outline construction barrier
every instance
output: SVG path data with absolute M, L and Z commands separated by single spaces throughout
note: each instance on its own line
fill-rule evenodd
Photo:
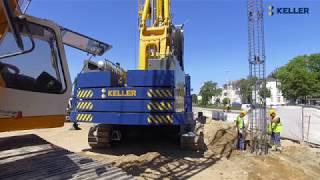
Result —
M 277 114 L 280 118 L 283 125 L 283 131 L 281 134 L 282 137 L 302 142 L 306 142 L 318 145 L 320 145 L 320 108 L 311 107 L 293 106 L 279 106 L 273 108 L 276 109 Z M 239 111 L 233 112 L 224 112 L 217 110 L 208 109 L 204 108 L 194 107 L 192 111 L 196 113 L 202 111 L 204 116 L 215 119 L 223 120 L 229 122 L 233 122 L 239 114 Z M 246 125 L 248 120 L 246 115 L 245 120 Z
M 317 108 L 310 107 L 294 106 L 278 106 L 280 107 L 275 107 L 279 115 L 284 126 L 284 131 L 283 129 L 282 137 L 300 141 L 301 142 L 308 142 L 314 144 L 320 145 L 320 110 Z
M 303 130 L 302 117 L 303 115 L 302 111 L 302 107 L 294 106 L 281 106 L 273 108 L 276 109 L 277 115 L 278 116 L 280 117 L 280 120 L 283 126 L 283 131 L 281 134 L 282 137 L 290 139 L 295 140 L 302 142 L 303 140 Z
M 224 112 L 221 110 L 215 110 L 207 108 L 193 107 L 193 111 L 194 113 L 201 112 L 203 113 L 203 115 L 209 118 L 211 118 L 215 120 L 221 120 L 230 122 L 234 122 L 234 119 L 235 121 L 238 115 L 239 115 L 240 111 Z M 247 120 L 245 117 L 245 121 Z

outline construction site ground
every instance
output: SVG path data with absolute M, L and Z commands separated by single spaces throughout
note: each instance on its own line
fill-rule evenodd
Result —
M 257 156 L 248 152 L 240 152 L 235 150 L 230 154 L 233 144 L 231 143 L 235 136 L 232 125 L 219 121 L 207 120 L 204 125 L 197 125 L 197 132 L 204 136 L 202 147 L 203 151 L 184 151 L 179 149 L 179 143 L 175 140 L 162 139 L 152 140 L 152 138 L 143 141 L 138 139 L 117 143 L 111 149 L 107 149 L 96 151 L 92 151 L 87 143 L 87 137 L 88 131 L 91 125 L 83 123 L 79 126 L 83 129 L 78 131 L 70 130 L 71 123 L 66 123 L 64 127 L 59 128 L 23 131 L 0 133 L 0 139 L 12 136 L 16 136 L 32 134 L 45 140 L 55 145 L 76 153 L 81 156 L 93 159 L 101 163 L 111 164 L 121 168 L 128 174 L 140 179 L 226 179 L 307 179 L 320 179 L 320 149 L 300 144 L 287 140 L 282 140 L 283 149 L 282 153 L 272 152 L 265 156 Z M 201 139 L 198 138 L 199 144 L 201 144 Z M 5 144 L 0 145 L 5 147 Z

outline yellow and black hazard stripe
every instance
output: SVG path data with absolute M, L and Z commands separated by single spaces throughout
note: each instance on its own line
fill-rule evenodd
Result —
M 78 102 L 76 108 L 78 110 L 92 110 L 93 108 L 93 103 L 91 102 Z
M 77 94 L 77 98 L 92 98 L 93 96 L 93 91 L 91 90 L 78 90 Z
M 173 107 L 172 102 L 152 102 L 148 103 L 147 107 L 149 111 L 169 111 L 173 110 Z
M 161 88 L 163 89 L 149 89 L 147 92 L 147 96 L 149 97 L 164 98 L 172 98 L 173 96 L 173 94 L 172 89 L 165 89 Z
M 156 124 L 154 125 L 163 124 L 173 124 L 174 120 L 173 122 L 173 118 L 172 115 L 149 115 L 148 119 L 148 123 L 151 124 Z
M 93 119 L 93 115 L 91 114 L 84 114 L 81 113 L 77 114 L 76 120 L 79 121 L 87 122 L 91 122 Z

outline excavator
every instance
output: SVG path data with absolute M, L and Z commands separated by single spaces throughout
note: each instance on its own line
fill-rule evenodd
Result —
M 60 26 L 51 21 L 31 16 L 25 14 L 28 5 L 31 1 L 11 0 L 0 0 L 0 132 L 41 128 L 50 128 L 59 127 L 64 125 L 67 104 L 72 88 L 64 46 L 65 45 L 78 49 L 94 56 L 100 56 L 110 49 L 110 45 L 81 34 Z M 112 166 L 81 156 L 49 143 L 38 136 L 33 134 L 4 137 L 0 138 L 0 179 L 132 179 L 134 178 L 119 168 Z
M 190 82 L 190 76 L 184 72 L 183 46 L 184 39 L 183 32 L 183 25 L 173 25 L 170 8 L 170 0 L 145 0 L 143 4 L 140 0 L 139 7 L 139 27 L 140 33 L 139 62 L 138 69 L 134 70 L 125 70 L 121 68 L 119 64 L 113 64 L 108 61 L 100 61 L 97 63 L 91 61 L 87 61 L 84 66 L 83 71 L 78 74 L 76 78 L 71 104 L 70 120 L 74 122 L 92 123 L 93 125 L 88 134 L 88 143 L 93 148 L 106 148 L 111 146 L 115 141 L 119 141 L 133 134 L 146 131 L 150 131 L 153 137 L 160 136 L 164 138 L 171 138 L 167 136 L 180 137 L 181 147 L 192 148 L 192 133 L 195 122 L 193 118 Z
M 78 49 L 94 56 L 98 56 L 102 55 L 111 48 L 111 45 L 102 42 L 60 26 L 51 21 L 31 16 L 25 13 L 31 1 L 11 0 L 1 0 L 0 3 L 0 132 L 41 128 L 51 128 L 63 126 L 65 118 L 67 103 L 70 96 L 72 87 L 64 46 L 65 45 Z
M 161 129 L 168 133 L 172 130 L 178 130 L 181 135 L 191 131 L 194 123 L 192 111 L 190 89 L 190 76 L 184 73 L 183 54 L 183 28 L 172 24 L 169 0 L 145 0 L 144 6 L 139 8 L 140 22 L 140 49 L 139 66 L 137 70 L 124 70 L 120 65 L 105 61 L 95 62 L 87 60 L 83 69 L 78 75 L 73 85 L 71 81 L 64 46 L 66 45 L 94 56 L 100 56 L 110 49 L 111 45 L 63 27 L 49 20 L 27 15 L 26 10 L 31 1 L 11 0 L 0 0 L 0 132 L 41 128 L 51 128 L 63 126 L 65 118 L 68 101 L 72 93 L 70 120 L 75 122 L 91 123 L 95 125 L 90 129 L 88 136 L 89 145 L 93 148 L 108 147 L 113 140 L 120 140 L 123 135 L 128 135 L 126 129 L 133 129 L 136 133 L 140 127 L 145 127 L 151 130 Z M 71 179 L 133 179 L 130 175 L 118 168 L 97 162 L 55 146 L 38 137 L 34 141 L 34 135 L 24 135 L 5 138 L 0 138 L 0 150 L 1 154 L 0 163 L 0 179 Z

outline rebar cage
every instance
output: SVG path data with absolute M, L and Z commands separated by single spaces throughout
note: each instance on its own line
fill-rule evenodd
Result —
M 264 37 L 263 0 L 247 0 L 248 30 L 248 41 L 249 55 L 248 59 L 249 63 L 249 79 L 253 82 L 251 87 L 252 91 L 251 98 L 252 102 L 251 103 L 253 107 L 248 114 L 249 123 L 251 140 L 251 152 L 258 154 L 268 154 L 268 140 L 267 127 L 266 104 L 266 97 L 260 94 L 261 90 L 266 89 L 265 66 L 265 44 Z

